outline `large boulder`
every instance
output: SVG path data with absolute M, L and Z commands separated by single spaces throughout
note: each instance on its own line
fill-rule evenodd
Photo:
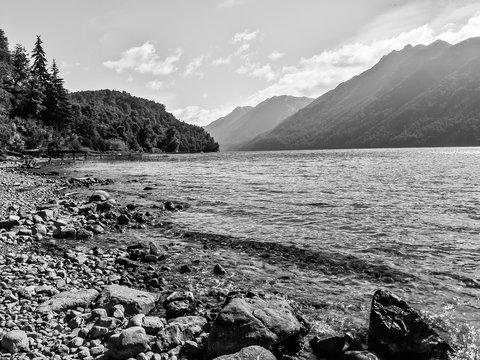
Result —
M 106 359 L 119 360 L 123 360 L 136 357 L 140 353 L 148 349 L 148 340 L 145 331 L 142 327 L 130 327 L 117 334 L 112 335 L 108 340 L 107 345 L 108 350 L 106 354 Z
M 167 319 L 179 317 L 193 314 L 195 310 L 195 299 L 193 293 L 188 291 L 186 292 L 173 292 L 164 300 L 163 305 L 165 309 Z
M 275 356 L 268 350 L 262 347 L 258 346 L 250 346 L 245 348 L 244 348 L 238 352 L 233 354 L 224 355 L 216 358 L 213 360 L 260 360 L 258 359 L 267 360 L 276 360 Z
M 90 202 L 100 202 L 108 200 L 110 197 L 110 196 L 106 191 L 100 190 L 95 190 L 91 196 L 90 194 L 89 201 Z
M 94 289 L 87 289 L 83 290 L 74 290 L 62 292 L 54 296 L 37 307 L 37 312 L 41 313 L 58 312 L 79 307 L 87 307 L 96 300 L 99 295 L 98 291 Z
M 0 343 L 1 347 L 6 350 L 10 353 L 13 354 L 21 352 L 29 352 L 29 342 L 27 336 L 25 332 L 21 330 L 13 330 L 4 335 Z
M 118 285 L 110 285 L 103 288 L 100 298 L 97 303 L 97 307 L 101 307 L 106 309 L 109 312 L 113 311 L 115 305 L 119 304 L 124 306 L 125 312 L 126 315 L 147 314 L 153 310 L 158 300 L 158 295 L 148 292 L 138 290 Z
M 305 328 L 288 301 L 278 298 L 273 298 L 268 300 L 257 297 L 251 298 L 236 297 L 231 299 L 218 315 L 214 322 L 209 336 L 207 349 L 208 357 L 213 358 L 223 355 L 235 353 L 248 346 L 257 345 L 270 349 L 286 343 L 296 343 L 300 336 L 304 334 Z
M 412 359 L 419 360 L 432 358 L 439 359 L 446 359 L 451 348 L 438 334 L 424 317 L 423 317 L 407 303 L 386 290 L 377 290 L 373 297 L 370 318 L 368 341 L 370 349 L 391 359 Z

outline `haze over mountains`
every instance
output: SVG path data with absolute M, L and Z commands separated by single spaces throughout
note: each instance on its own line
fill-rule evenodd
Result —
M 409 46 L 400 51 L 395 51 L 385 56 L 372 68 L 333 89 L 285 119 L 278 122 L 277 126 L 236 148 L 244 150 L 320 149 L 325 148 L 399 147 L 422 146 L 467 146 L 480 144 L 480 38 L 473 38 L 454 45 L 439 40 L 429 45 Z M 241 133 L 241 118 L 231 122 L 229 137 L 213 136 L 220 142 L 233 139 L 236 133 Z M 255 124 L 253 108 L 241 117 L 248 117 Z M 213 133 L 213 123 L 205 128 Z
M 205 128 L 215 139 L 219 143 L 222 150 L 234 150 L 261 134 L 271 130 L 281 123 L 285 119 L 310 103 L 313 99 L 305 97 L 281 96 L 276 96 L 263 101 L 255 107 L 238 107 L 229 114 L 209 124 Z

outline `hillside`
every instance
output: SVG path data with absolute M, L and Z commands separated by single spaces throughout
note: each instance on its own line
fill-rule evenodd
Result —
M 150 151 L 157 149 L 168 152 L 183 152 L 218 151 L 218 145 L 208 133 L 200 127 L 184 123 L 176 119 L 172 114 L 167 112 L 162 104 L 136 97 L 124 92 L 109 90 L 99 90 L 97 91 L 83 91 L 70 94 L 70 98 L 73 105 L 75 124 L 75 132 L 82 143 L 90 148 L 106 149 L 115 147 L 119 150 L 124 149 Z
M 270 132 L 256 138 L 241 149 L 249 150 L 306 149 L 370 147 L 447 146 L 459 146 L 478 145 L 480 137 L 480 44 L 480 38 L 474 38 L 452 46 L 447 43 L 438 41 L 428 46 L 408 46 L 400 51 L 395 51 L 384 57 L 373 67 L 318 98 L 308 106 L 291 116 Z
M 257 136 L 274 128 L 289 116 L 295 113 L 300 109 L 308 105 L 313 99 L 305 97 L 281 96 L 275 96 L 264 101 L 253 108 L 237 108 L 230 114 L 206 126 L 206 130 L 210 132 L 219 143 L 223 150 L 234 150 Z

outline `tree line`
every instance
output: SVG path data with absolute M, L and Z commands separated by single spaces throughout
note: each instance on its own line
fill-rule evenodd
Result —
M 187 124 L 177 119 L 165 110 L 164 106 L 155 102 L 135 97 L 124 92 L 107 90 L 79 92 L 70 94 L 64 85 L 59 68 L 55 60 L 48 64 L 41 37 L 37 35 L 33 48 L 30 53 L 22 46 L 18 44 L 11 50 L 5 32 L 0 28 L 0 150 L 5 149 L 19 151 L 35 148 L 62 148 L 107 151 L 136 151 L 197 152 L 218 151 L 218 145 L 211 136 L 200 127 Z

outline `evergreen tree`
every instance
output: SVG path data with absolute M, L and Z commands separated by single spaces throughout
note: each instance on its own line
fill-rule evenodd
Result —
M 1 28 L 0 31 L 0 63 L 10 63 L 10 56 L 8 40 L 3 30 Z
M 54 59 L 53 61 L 51 71 L 49 78 L 50 80 L 47 85 L 45 95 L 46 95 L 45 102 L 46 108 L 44 112 L 46 122 L 50 125 L 54 126 L 57 130 L 63 129 L 70 121 L 72 112 L 67 90 L 64 87 L 64 80 L 59 75 L 59 70 Z
M 12 102 L 12 109 L 10 115 L 11 117 L 32 118 L 36 117 L 44 108 L 42 104 L 44 99 L 43 90 L 39 82 L 34 79 L 30 71 L 30 62 L 25 48 L 20 45 L 16 45 L 15 49 L 12 56 L 12 77 L 10 87 L 10 91 L 13 95 Z
M 47 69 L 47 62 L 46 58 L 45 53 L 42 46 L 43 42 L 38 34 L 32 54 L 33 62 L 31 71 L 34 76 L 40 81 L 41 85 L 47 87 L 49 80 L 49 75 Z
M 8 82 L 11 75 L 10 56 L 8 45 L 8 40 L 4 33 L 5 32 L 0 28 L 0 115 L 4 115 L 9 113 L 10 107 L 10 101 L 11 95 L 8 90 Z

